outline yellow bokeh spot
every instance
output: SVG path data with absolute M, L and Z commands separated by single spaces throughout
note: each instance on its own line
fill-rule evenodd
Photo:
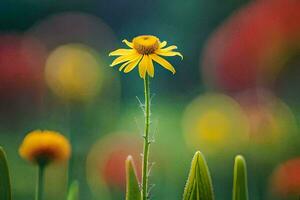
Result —
M 52 52 L 49 56 L 46 63 L 45 76 L 48 85 L 53 92 L 58 96 L 65 100 L 72 101 L 84 101 L 89 100 L 96 96 L 101 86 L 102 80 L 99 60 L 96 55 L 92 50 L 85 46 L 77 44 L 67 44 L 59 47 Z
M 220 111 L 214 110 L 212 110 L 205 113 L 201 116 L 199 118 L 198 124 L 196 125 L 199 132 L 200 133 L 208 133 L 202 135 L 202 138 L 207 141 L 216 142 L 220 142 L 225 139 L 226 139 L 226 135 L 230 129 L 230 122 L 223 113 L 218 112 Z M 200 136 L 200 134 L 197 135 Z
M 248 137 L 249 125 L 245 114 L 238 103 L 233 99 L 223 94 L 209 93 L 208 94 L 202 95 L 193 100 L 186 108 L 183 118 L 183 129 L 185 138 L 188 145 L 195 150 L 200 150 L 208 154 L 213 154 L 221 152 L 229 152 L 232 150 L 237 150 L 248 141 Z

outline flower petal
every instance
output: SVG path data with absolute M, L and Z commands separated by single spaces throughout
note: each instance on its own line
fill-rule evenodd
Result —
M 132 49 L 119 49 L 117 50 L 116 50 L 110 53 L 109 56 L 118 56 L 127 55 L 134 52 L 134 50 Z
M 148 57 L 148 62 L 147 73 L 152 77 L 154 77 L 154 69 L 153 62 L 150 56 L 146 56 Z
M 119 71 L 122 71 L 124 68 L 125 67 L 129 64 L 133 62 L 137 59 L 139 59 L 143 56 L 141 55 L 139 56 L 138 56 L 134 59 L 130 60 L 125 63 L 124 63 L 119 67 Z
M 140 56 L 138 57 L 133 61 L 131 61 L 131 64 L 130 62 L 124 70 L 124 73 L 128 73 L 134 69 L 139 62 L 142 57 L 142 55 L 138 55 Z
M 126 44 L 128 47 L 133 48 L 133 43 L 129 42 L 129 41 L 125 39 L 121 41 Z
M 174 74 L 175 74 L 176 70 L 174 68 L 168 61 L 161 57 L 155 54 L 150 54 L 150 57 L 159 64 L 170 71 Z
M 146 73 L 148 65 L 148 62 L 147 55 L 144 55 L 140 63 L 139 64 L 139 74 L 141 78 L 145 78 Z
M 164 51 L 171 51 L 177 49 L 177 46 L 173 45 L 166 48 L 162 49 L 159 50 Z
M 178 52 L 168 51 L 167 52 L 163 51 L 157 50 L 155 53 L 162 56 L 180 56 L 181 58 L 182 60 L 183 58 L 182 54 Z
M 122 71 L 124 68 L 125 67 L 130 63 L 133 61 L 131 60 L 128 61 L 124 63 L 119 67 L 119 71 Z
M 159 48 L 162 48 L 166 46 L 168 44 L 166 43 L 168 42 L 164 41 L 160 43 Z
M 134 54 L 124 55 L 119 57 L 114 60 L 110 66 L 112 67 L 119 64 L 133 59 L 139 56 L 140 55 L 136 53 L 132 53 Z

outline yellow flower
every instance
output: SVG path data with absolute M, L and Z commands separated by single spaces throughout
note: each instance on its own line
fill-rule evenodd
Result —
M 156 37 L 151 35 L 143 35 L 134 38 L 131 42 L 123 39 L 123 42 L 132 49 L 119 49 L 114 51 L 109 54 L 109 56 L 120 56 L 114 60 L 111 65 L 112 67 L 117 65 L 123 63 L 118 70 L 121 71 L 124 69 L 125 74 L 131 71 L 139 64 L 139 74 L 141 78 L 145 78 L 146 73 L 153 78 L 154 72 L 153 60 L 174 74 L 176 72 L 174 68 L 168 61 L 160 56 L 177 56 L 184 57 L 178 52 L 172 51 L 178 48 L 174 45 L 164 48 L 167 44 L 166 40 L 162 42 Z
M 40 164 L 47 164 L 51 162 L 58 161 L 66 161 L 70 157 L 71 149 L 69 142 L 64 136 L 57 132 L 53 131 L 44 130 L 44 131 L 39 130 L 35 130 L 27 134 L 22 143 L 19 149 L 19 153 L 22 158 L 29 161 Z

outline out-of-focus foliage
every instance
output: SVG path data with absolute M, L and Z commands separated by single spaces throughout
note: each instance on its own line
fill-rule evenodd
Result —
M 67 199 L 68 200 L 79 200 L 79 185 L 78 181 L 73 181 L 69 188 Z

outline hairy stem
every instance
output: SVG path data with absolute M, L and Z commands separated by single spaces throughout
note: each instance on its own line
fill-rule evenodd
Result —
M 149 136 L 150 116 L 150 92 L 149 81 L 149 77 L 147 74 L 144 80 L 144 84 L 145 104 L 145 123 L 144 140 L 143 156 L 142 178 L 142 200 L 146 200 L 148 197 L 148 165 L 150 143 Z

